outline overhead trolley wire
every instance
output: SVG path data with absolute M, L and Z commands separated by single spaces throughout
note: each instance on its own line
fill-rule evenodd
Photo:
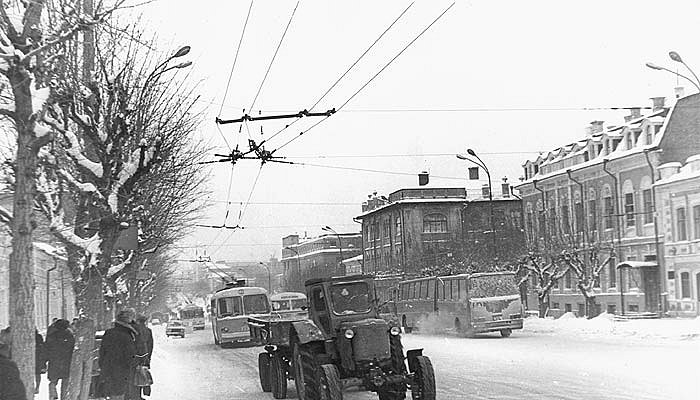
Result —
M 363 90 L 376 78 L 385 70 L 414 43 L 451 9 L 456 4 L 454 2 L 449 6 L 439 15 L 412 40 L 387 63 L 364 84 L 355 92 L 339 107 L 335 110 L 338 112 L 344 108 L 347 104 Z M 302 136 L 304 134 L 319 125 L 330 117 L 330 115 L 328 115 L 297 135 L 274 150 L 273 153 L 283 148 Z
M 298 6 L 300 2 L 297 2 L 292 12 L 286 27 L 276 49 L 266 71 L 266 72 L 249 109 L 252 110 L 266 80 L 273 64 L 290 26 Z
M 241 34 L 234 58 L 234 60 L 232 65 L 227 83 L 219 112 L 219 117 L 223 109 L 231 81 L 236 64 L 239 54 L 244 37 L 247 26 L 251 12 L 254 1 L 255 0 L 251 0 L 247 14 Z
M 331 90 L 335 88 L 340 81 L 348 74 L 381 39 L 403 16 L 410 8 L 414 3 L 413 1 L 377 38 L 346 70 L 317 100 L 308 110 L 311 111 L 326 97 Z M 299 121 L 301 118 L 296 119 L 275 133 L 267 139 L 269 141 Z

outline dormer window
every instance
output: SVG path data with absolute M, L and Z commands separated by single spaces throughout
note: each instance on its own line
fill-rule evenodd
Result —
M 534 166 L 534 172 L 536 175 L 539 171 L 539 166 L 540 165 L 536 164 Z
M 648 126 L 645 131 L 645 144 L 648 145 L 652 143 L 653 139 L 653 133 L 652 129 L 655 127 L 649 126 Z
M 583 153 L 583 157 L 585 163 L 586 162 L 590 160 L 589 153 L 588 151 L 587 151 Z
M 632 133 L 628 133 L 626 136 L 626 149 L 632 149 L 634 144 L 633 143 Z

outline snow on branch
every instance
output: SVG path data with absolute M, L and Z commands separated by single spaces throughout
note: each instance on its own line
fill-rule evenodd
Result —
M 131 251 L 129 255 L 125 260 L 118 264 L 110 266 L 108 270 L 107 275 L 109 278 L 113 277 L 123 270 L 127 266 L 131 264 L 134 253 L 134 251 Z
M 67 171 L 63 169 L 58 169 L 56 173 L 61 176 L 70 184 L 81 192 L 86 193 L 91 193 L 99 197 L 99 198 L 103 198 L 102 194 L 98 190 L 94 184 L 90 183 L 83 183 L 78 181 L 72 174 Z
M 149 165 L 153 159 L 157 150 L 155 146 L 147 147 L 146 146 L 145 140 L 142 140 L 139 147 L 132 152 L 128 159 L 123 165 L 108 197 L 108 203 L 114 215 L 118 213 L 118 198 L 119 192 L 123 185 L 130 179 L 135 176 L 139 169 Z
M 0 207 L 0 222 L 9 225 L 12 223 L 12 212 L 1 206 Z
M 67 153 L 75 160 L 78 165 L 91 172 L 96 178 L 103 178 L 103 169 L 102 164 L 93 161 L 87 158 L 83 153 L 83 149 L 78 138 L 74 132 L 68 129 L 64 129 L 60 127 L 57 121 L 51 117 L 45 116 L 43 120 L 55 130 L 59 132 L 67 139 L 70 144 L 70 147 L 66 149 Z

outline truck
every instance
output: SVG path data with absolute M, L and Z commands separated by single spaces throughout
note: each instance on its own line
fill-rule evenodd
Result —
M 298 400 L 315 400 L 319 399 L 338 400 L 343 399 L 343 389 L 354 387 L 378 393 L 379 400 L 404 400 L 409 389 L 414 400 L 435 400 L 435 382 L 433 366 L 429 358 L 422 354 L 423 349 L 412 349 L 404 353 L 401 337 L 401 328 L 396 324 L 381 318 L 379 311 L 382 307 L 375 293 L 373 276 L 364 275 L 312 279 L 304 282 L 308 303 L 308 317 L 275 315 L 249 317 L 248 323 L 252 340 L 263 345 L 264 351 L 259 354 L 258 361 L 260 384 L 264 392 L 271 392 L 275 399 L 286 399 L 288 379 L 295 381 Z

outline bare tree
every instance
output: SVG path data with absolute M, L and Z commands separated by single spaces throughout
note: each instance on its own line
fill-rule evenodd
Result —
M 611 263 L 615 258 L 615 252 L 613 247 L 605 248 L 598 246 L 591 246 L 586 248 L 576 248 L 564 251 L 561 258 L 567 269 L 573 272 L 576 278 L 576 285 L 585 300 L 586 316 L 593 317 L 599 313 L 598 306 L 596 302 L 596 295 L 594 288 L 600 285 L 600 276 L 603 269 Z
M 519 286 L 524 286 L 534 278 L 533 287 L 537 295 L 539 315 L 542 319 L 547 315 L 549 308 L 549 296 L 556 283 L 568 272 L 568 268 L 562 266 L 560 255 L 546 255 L 531 253 L 522 259 L 518 266 L 518 273 L 521 277 Z

